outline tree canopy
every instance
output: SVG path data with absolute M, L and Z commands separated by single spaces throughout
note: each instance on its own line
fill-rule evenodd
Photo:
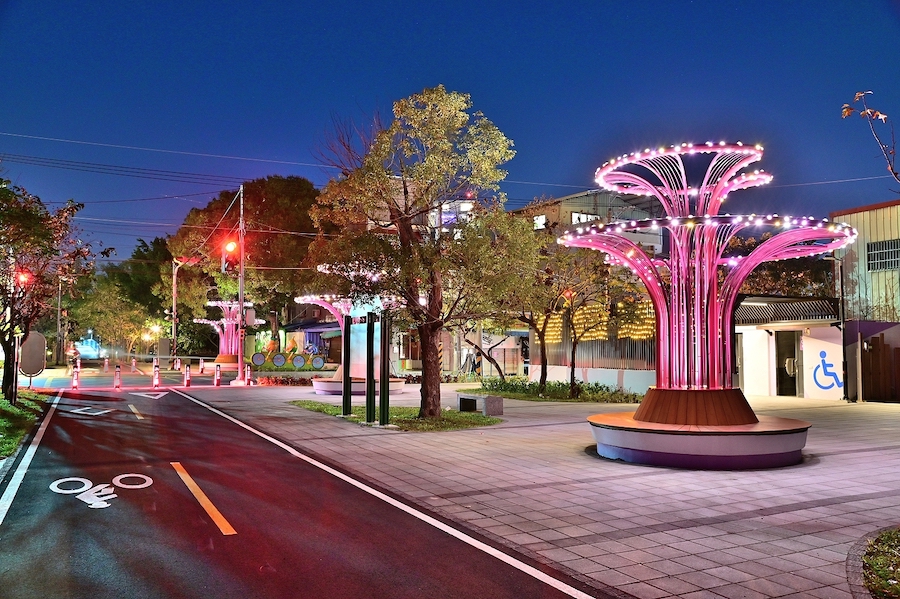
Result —
M 0 343 L 6 356 L 14 356 L 16 334 L 25 339 L 38 319 L 55 309 L 57 296 L 62 285 L 71 286 L 79 275 L 90 271 L 92 255 L 90 247 L 80 242 L 74 235 L 72 219 L 83 206 L 71 201 L 56 211 L 50 212 L 39 198 L 5 180 L 0 180 L 0 247 L 4 249 L 7 267 L 0 270 Z M 4 360 L 2 394 L 10 401 L 15 401 L 14 360 Z
M 394 103 L 392 121 L 386 128 L 377 123 L 369 136 L 356 137 L 356 130 L 339 127 L 329 145 L 332 163 L 343 171 L 343 176 L 327 183 L 311 216 L 319 228 L 329 224 L 337 228 L 335 236 L 320 235 L 310 249 L 310 265 L 321 265 L 348 287 L 351 295 L 388 297 L 404 311 L 417 331 L 422 345 L 423 377 L 420 417 L 440 417 L 440 369 L 437 346 L 441 330 L 450 322 L 477 317 L 495 309 L 489 306 L 501 289 L 508 289 L 514 278 L 523 276 L 520 265 L 529 252 L 520 245 L 533 238 L 531 224 L 504 213 L 497 183 L 507 174 L 499 167 L 514 156 L 513 143 L 481 113 L 471 110 L 470 96 L 437 86 Z

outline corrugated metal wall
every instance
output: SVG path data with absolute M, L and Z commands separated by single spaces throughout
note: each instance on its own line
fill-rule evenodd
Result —
M 576 368 L 591 368 L 656 370 L 656 339 L 642 340 L 626 339 L 605 341 L 598 340 L 579 342 L 576 352 Z M 570 365 L 571 341 L 565 339 L 560 343 L 548 343 L 547 352 L 547 363 L 551 365 Z M 536 342 L 531 352 L 533 363 L 540 364 L 541 357 L 538 344 Z
M 866 256 L 868 243 L 900 239 L 900 202 L 893 202 L 868 210 L 837 215 L 832 218 L 839 222 L 845 222 L 857 229 L 859 235 L 856 242 L 845 250 L 837 252 L 838 257 L 843 259 L 845 304 L 847 319 L 856 320 L 900 321 L 900 270 L 884 270 L 870 271 Z

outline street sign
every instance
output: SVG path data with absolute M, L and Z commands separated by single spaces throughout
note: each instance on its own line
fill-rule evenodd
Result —
M 23 375 L 31 377 L 36 376 L 42 373 L 46 365 L 46 352 L 47 348 L 46 339 L 43 334 L 32 331 L 20 347 L 20 361 L 19 370 Z

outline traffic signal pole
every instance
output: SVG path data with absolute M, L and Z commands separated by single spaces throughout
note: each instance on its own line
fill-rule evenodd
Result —
M 244 352 L 245 326 L 244 286 L 245 266 L 245 232 L 244 209 L 244 200 L 243 185 L 241 185 L 239 190 L 240 200 L 239 225 L 239 264 L 238 315 L 238 384 L 246 384 L 243 356 Z

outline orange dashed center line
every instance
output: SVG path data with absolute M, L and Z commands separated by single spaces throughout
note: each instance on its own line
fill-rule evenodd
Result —
M 219 528 L 223 535 L 232 535 L 237 534 L 235 530 L 211 501 L 179 462 L 172 462 L 170 463 L 189 490 Z

